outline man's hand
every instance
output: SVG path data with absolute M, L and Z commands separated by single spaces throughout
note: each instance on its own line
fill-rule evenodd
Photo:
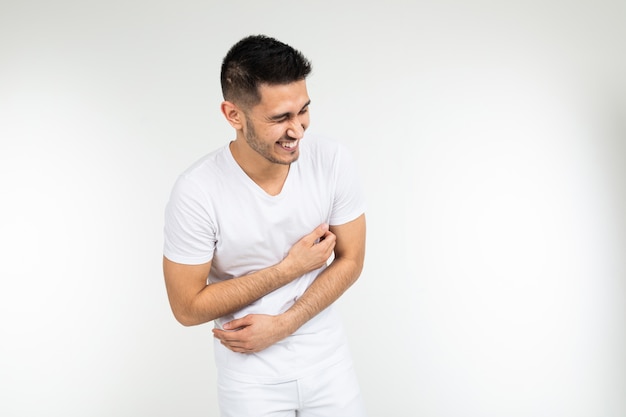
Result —
M 298 277 L 323 266 L 331 256 L 336 244 L 336 235 L 329 231 L 329 226 L 323 223 L 310 233 L 294 244 L 283 261 L 277 265 L 278 268 L 283 269 L 291 275 L 292 274 Z
M 242 353 L 252 353 L 261 351 L 292 334 L 298 326 L 290 324 L 285 315 L 275 316 L 259 314 L 251 314 L 239 319 L 234 320 L 224 325 L 224 330 L 213 329 L 214 336 L 225 346 L 232 351 Z M 336 235 L 329 231 L 328 224 L 322 224 L 310 233 L 302 238 L 292 246 L 284 260 L 275 267 L 288 276 L 292 276 L 296 278 L 325 265 L 332 254 L 336 243 Z
M 243 276 L 207 285 L 207 277 L 211 268 L 211 261 L 200 265 L 192 265 L 180 264 L 163 257 L 163 268 L 169 300 L 175 316 L 180 323 L 187 326 L 201 324 L 235 312 L 305 274 L 323 266 L 331 256 L 335 247 L 336 237 L 329 229 L 328 225 L 323 224 L 295 243 L 286 256 L 280 263 Z
M 217 329 L 213 329 L 214 336 L 221 341 L 222 345 L 235 352 L 242 353 L 254 353 L 265 349 L 288 336 L 294 331 L 287 324 L 280 320 L 280 316 L 276 316 L 255 314 L 251 314 L 224 324 L 224 330 Z
M 284 267 L 292 273 L 298 272 L 306 273 L 325 264 L 335 249 L 335 258 L 330 266 L 323 271 L 292 307 L 285 312 L 276 316 L 257 314 L 251 314 L 224 324 L 224 330 L 213 329 L 214 336 L 231 351 L 243 353 L 254 353 L 265 349 L 294 333 L 298 328 L 336 300 L 358 277 L 362 269 L 365 247 L 365 218 L 363 214 L 360 217 L 346 224 L 334 227 L 331 233 L 326 225 L 320 225 L 311 233 L 305 236 L 291 248 L 287 257 L 276 267 Z

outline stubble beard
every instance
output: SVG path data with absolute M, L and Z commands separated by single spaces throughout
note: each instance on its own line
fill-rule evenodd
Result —
M 285 161 L 280 159 L 276 157 L 272 154 L 274 144 L 269 144 L 265 143 L 258 139 L 256 132 L 253 125 L 249 119 L 246 122 L 247 131 L 244 136 L 247 143 L 252 149 L 262 156 L 267 160 L 272 163 L 283 165 L 289 165 L 297 160 L 298 155 L 294 155 L 293 159 L 289 161 Z

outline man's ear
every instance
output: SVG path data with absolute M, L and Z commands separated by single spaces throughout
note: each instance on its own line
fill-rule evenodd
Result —
M 221 104 L 221 110 L 226 119 L 231 126 L 237 130 L 241 130 L 243 128 L 245 121 L 245 116 L 242 110 L 238 106 L 233 103 L 229 101 L 223 101 Z

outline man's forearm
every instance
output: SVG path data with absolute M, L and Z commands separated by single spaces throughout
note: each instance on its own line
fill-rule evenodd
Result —
M 251 314 L 224 324 L 224 330 L 218 329 L 213 329 L 213 334 L 225 346 L 232 351 L 242 353 L 251 353 L 260 351 L 293 334 L 297 329 L 331 304 L 343 294 L 358 277 L 361 269 L 360 263 L 347 259 L 336 259 L 313 283 L 288 311 L 282 314 L 274 316 L 259 314 Z
M 363 215 L 353 221 L 343 225 L 333 227 L 330 231 L 336 236 L 335 257 L 331 264 L 321 273 L 317 277 L 297 301 L 284 313 L 274 316 L 259 314 L 251 314 L 224 324 L 224 330 L 218 329 L 213 329 L 214 336 L 225 346 L 234 352 L 247 353 L 257 352 L 270 346 L 292 334 L 299 328 L 337 300 L 358 278 L 362 269 L 365 250 L 365 217 Z M 327 243 L 325 239 L 313 247 Z M 331 239 L 333 235 L 328 235 L 327 239 Z
M 362 269 L 362 263 L 351 259 L 338 259 L 336 258 L 315 280 L 289 310 L 283 313 L 283 317 L 292 333 L 333 303 L 358 279 Z
M 366 226 L 365 214 L 350 222 L 342 225 L 332 227 L 331 231 L 336 234 L 337 240 L 335 248 L 335 257 L 332 263 L 321 273 L 304 293 L 288 311 L 284 313 L 282 319 L 287 322 L 292 333 L 304 324 L 333 303 L 357 280 L 362 271 L 365 254 Z
M 172 262 L 164 257 L 164 273 L 170 301 L 174 314 L 179 322 L 188 326 L 204 323 L 237 311 L 308 272 L 319 268 L 326 263 L 334 248 L 335 236 L 329 232 L 327 225 L 321 225 L 294 244 L 285 258 L 277 264 L 250 274 L 206 285 L 206 279 L 211 267 L 211 262 L 201 265 L 185 265 Z M 325 237 L 320 242 L 316 243 L 321 237 Z
M 273 291 L 289 283 L 296 277 L 290 272 L 276 265 L 247 275 L 207 285 L 194 298 L 189 308 L 192 324 L 201 324 L 235 312 L 247 306 Z

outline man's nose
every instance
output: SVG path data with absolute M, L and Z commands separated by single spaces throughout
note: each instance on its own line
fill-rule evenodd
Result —
M 287 131 L 288 136 L 294 139 L 301 139 L 303 136 L 305 128 L 304 124 L 302 123 L 298 117 L 294 118 L 289 127 Z

